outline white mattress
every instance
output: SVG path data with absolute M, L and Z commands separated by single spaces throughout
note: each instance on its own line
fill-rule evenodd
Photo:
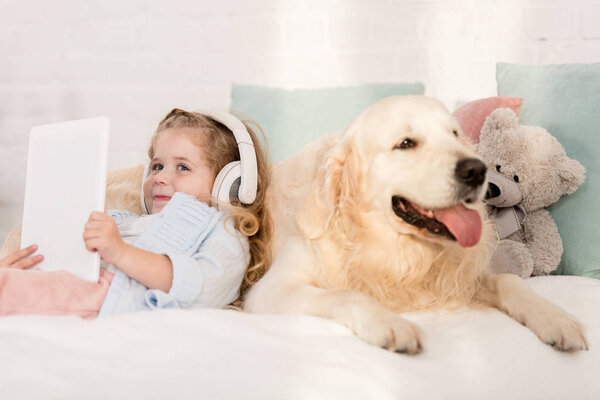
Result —
M 527 329 L 500 312 L 463 310 L 455 313 L 412 313 L 405 316 L 420 325 L 425 333 L 425 351 L 417 357 L 397 354 L 364 344 L 341 325 L 317 317 L 253 315 L 223 310 L 171 310 L 133 314 L 88 321 L 70 317 L 17 316 L 0 318 L 0 397 L 4 399 L 117 399 L 398 399 L 600 399 L 600 281 L 586 278 L 558 276 L 533 278 L 528 281 L 534 289 L 580 319 L 586 327 L 590 348 L 587 352 L 561 353 L 542 343 Z

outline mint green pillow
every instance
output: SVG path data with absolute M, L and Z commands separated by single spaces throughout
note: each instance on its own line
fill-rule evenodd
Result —
M 397 83 L 393 84 L 370 84 L 352 87 L 332 87 L 328 88 L 288 90 L 258 86 L 233 85 L 231 110 L 242 112 L 256 120 L 263 130 L 267 139 L 270 158 L 273 162 L 280 161 L 293 155 L 305 145 L 324 133 L 342 130 L 351 123 L 356 116 L 372 103 L 382 98 L 394 95 L 423 95 L 425 86 L 421 83 Z
M 556 272 L 560 274 L 577 275 L 600 278 L 600 168 L 600 64 L 526 65 L 499 63 L 497 67 L 498 94 L 524 98 L 519 117 L 521 124 L 542 126 L 546 129 L 562 143 L 569 157 L 576 159 L 587 168 L 586 182 L 573 194 L 564 197 L 549 208 L 550 212 L 558 227 L 564 246 L 564 251 L 561 263 Z

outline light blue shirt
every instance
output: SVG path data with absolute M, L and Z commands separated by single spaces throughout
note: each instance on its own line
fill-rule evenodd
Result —
M 247 238 L 235 229 L 231 220 L 225 221 L 227 215 L 184 193 L 176 193 L 168 203 L 134 242 L 133 245 L 144 250 L 166 255 L 170 258 L 173 268 L 173 277 L 172 286 L 168 293 L 157 289 L 149 289 L 124 273 L 117 269 L 99 315 L 104 316 L 139 311 L 169 308 L 211 307 L 220 308 L 237 299 L 239 291 L 249 260 L 249 247 Z M 130 218 L 144 218 L 122 210 L 107 212 L 119 224 Z

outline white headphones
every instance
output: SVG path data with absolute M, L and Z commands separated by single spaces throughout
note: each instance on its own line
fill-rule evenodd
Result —
M 238 200 L 242 203 L 247 205 L 251 204 L 255 201 L 257 192 L 257 182 L 258 176 L 256 155 L 251 137 L 243 123 L 236 117 L 227 111 L 221 110 L 201 110 L 200 113 L 226 126 L 233 134 L 236 140 L 238 146 L 240 157 L 240 161 L 233 161 L 224 166 L 217 175 L 214 182 L 212 190 L 212 197 L 218 199 L 219 202 L 230 203 L 234 200 Z M 143 188 L 141 197 L 143 209 L 148 213 L 150 213 L 145 203 Z M 147 164 L 144 173 L 144 181 L 150 171 Z

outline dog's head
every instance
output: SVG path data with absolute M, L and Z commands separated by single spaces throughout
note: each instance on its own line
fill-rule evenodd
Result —
M 462 247 L 469 247 L 478 243 L 482 229 L 481 217 L 476 209 L 485 193 L 486 186 L 486 167 L 465 139 L 457 122 L 438 100 L 421 96 L 399 96 L 387 98 L 373 104 L 357 117 L 344 133 L 340 143 L 331 151 L 327 166 L 327 183 L 329 190 L 329 199 L 338 210 L 351 203 L 356 213 L 358 209 L 369 219 L 387 222 L 398 233 L 415 235 L 434 242 L 457 241 Z

